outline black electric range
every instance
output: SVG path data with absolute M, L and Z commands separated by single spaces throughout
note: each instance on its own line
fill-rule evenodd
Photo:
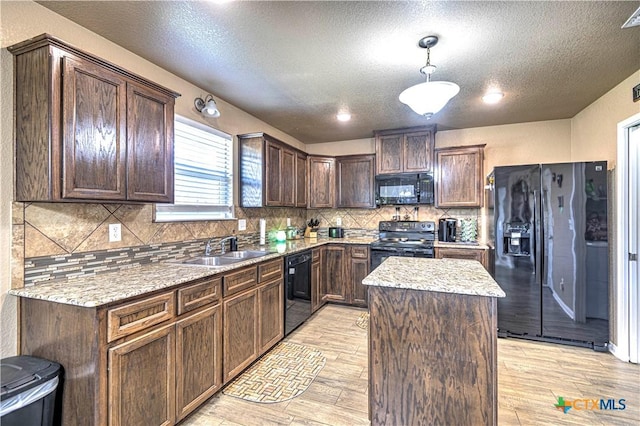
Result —
M 434 245 L 436 230 L 435 222 L 429 221 L 381 221 L 379 224 L 379 239 L 371 244 L 371 270 L 375 269 L 383 260 L 390 256 L 434 258 Z

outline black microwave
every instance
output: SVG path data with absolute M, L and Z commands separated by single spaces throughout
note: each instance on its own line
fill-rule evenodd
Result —
M 376 205 L 394 205 L 417 204 L 434 204 L 434 186 L 433 175 L 430 173 L 403 173 L 401 174 L 377 175 L 375 178 L 376 200 Z

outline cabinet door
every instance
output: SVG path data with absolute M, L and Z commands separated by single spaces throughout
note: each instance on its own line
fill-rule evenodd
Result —
M 173 156 L 174 134 L 174 98 L 141 85 L 129 82 L 127 86 L 127 199 L 134 201 L 163 202 L 172 203 L 174 198 L 173 190 L 174 178 L 174 161 Z
M 257 288 L 258 294 L 259 314 L 258 318 L 259 326 L 259 353 L 263 354 L 284 337 L 284 297 L 283 280 L 280 278 Z
M 350 247 L 351 254 L 350 259 L 349 278 L 351 289 L 351 304 L 359 306 L 367 306 L 367 291 L 368 287 L 362 284 L 362 280 L 369 274 L 370 270 L 369 248 L 366 246 L 354 246 Z
M 172 324 L 143 335 L 137 338 L 114 347 L 108 350 L 108 392 L 109 424 L 114 426 L 125 425 L 167 425 L 174 424 L 175 416 L 175 362 L 174 358 L 175 342 L 174 324 Z
M 403 133 L 387 135 L 381 135 L 376 138 L 376 164 L 377 174 L 401 173 L 403 170 Z
M 220 388 L 222 383 L 222 308 L 219 304 L 176 322 L 176 403 L 177 419 L 180 420 L 191 412 Z
M 287 149 L 283 149 L 282 154 L 282 177 L 281 181 L 282 189 L 282 206 L 295 206 L 296 198 L 295 189 L 296 191 L 296 174 L 295 170 L 296 156 L 295 152 Z
M 483 264 L 487 270 L 486 257 L 486 250 L 474 249 L 455 248 L 441 247 L 437 247 L 435 251 L 435 256 L 439 259 L 448 258 L 461 259 L 472 260 L 476 260 Z
M 374 183 L 375 155 L 359 155 L 355 156 L 338 157 L 336 166 L 337 190 L 337 206 L 348 208 L 375 208 L 375 202 Z
M 297 151 L 296 156 L 296 201 L 295 203 L 296 207 L 307 207 L 307 156 Z
M 126 101 L 127 91 L 126 81 L 116 73 L 85 60 L 64 57 L 62 115 L 64 132 L 63 136 L 62 197 L 79 199 L 124 200 L 126 196 Z
M 265 190 L 265 206 L 282 206 L 282 190 L 281 186 L 282 166 L 282 147 L 278 144 L 267 141 L 265 145 L 265 171 L 266 175 Z
M 438 169 L 436 195 L 437 205 L 441 208 L 464 207 L 481 207 L 483 192 L 483 175 L 482 171 L 483 147 L 470 147 L 438 150 L 436 154 Z
M 432 131 L 419 131 L 421 132 L 406 133 L 404 136 L 404 153 L 403 172 L 418 172 L 433 171 L 434 135 Z
M 257 290 L 253 289 L 224 300 L 223 307 L 223 383 L 227 382 L 234 377 L 258 357 L 258 305 Z
M 313 157 L 309 156 L 309 208 L 333 208 L 335 203 L 335 159 L 326 157 Z
M 328 301 L 347 302 L 349 297 L 349 286 L 345 279 L 346 250 L 344 246 L 338 245 L 330 245 L 324 248 L 323 277 L 324 288 L 323 291 L 324 299 Z

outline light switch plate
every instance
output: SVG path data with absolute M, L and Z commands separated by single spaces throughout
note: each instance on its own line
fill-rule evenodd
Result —
M 115 224 L 109 224 L 109 242 L 117 242 L 121 241 L 121 225 L 122 224 L 119 223 Z
M 239 219 L 238 222 L 238 231 L 242 231 L 246 230 L 246 219 Z

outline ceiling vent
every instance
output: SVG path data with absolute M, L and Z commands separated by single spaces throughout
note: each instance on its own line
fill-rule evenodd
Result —
M 621 28 L 629 28 L 637 26 L 640 26 L 640 6 L 629 18 L 622 26 Z

